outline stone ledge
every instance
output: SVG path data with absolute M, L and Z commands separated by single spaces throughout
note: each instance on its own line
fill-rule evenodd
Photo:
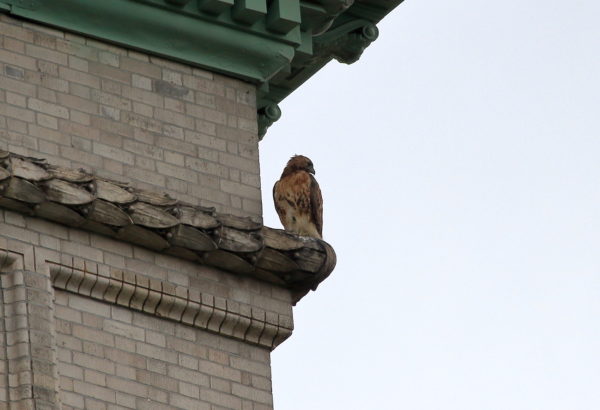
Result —
M 213 266 L 232 273 L 249 276 L 284 287 L 292 291 L 294 303 L 298 301 L 310 290 L 314 290 L 335 268 L 336 258 L 333 248 L 322 240 L 294 235 L 264 226 L 247 218 L 217 213 L 214 209 L 184 203 L 161 193 L 138 190 L 121 182 L 101 178 L 83 171 L 52 166 L 42 159 L 28 158 L 0 150 L 0 207 L 49 220 L 69 226 L 94 232 L 198 263 Z

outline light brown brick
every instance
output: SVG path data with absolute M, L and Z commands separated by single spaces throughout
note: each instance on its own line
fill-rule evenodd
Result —
M 96 262 L 102 262 L 103 256 L 101 251 L 92 247 L 81 244 L 63 240 L 61 240 L 61 251 L 71 255 L 89 259 Z
M 260 189 L 251 186 L 238 183 L 233 181 L 221 180 L 221 189 L 225 192 L 232 194 L 239 195 L 243 197 L 260 198 Z
M 84 369 L 84 378 L 83 376 L 84 381 L 90 383 L 101 386 L 105 386 L 106 388 L 106 381 L 107 379 L 105 374 L 92 370 L 88 369 Z
M 144 329 L 128 324 L 123 323 L 110 320 L 105 320 L 103 327 L 104 331 L 118 335 L 124 336 L 129 339 L 144 341 L 145 339 L 145 333 Z
M 202 146 L 213 150 L 222 151 L 226 151 L 226 141 L 218 138 L 214 137 L 212 133 L 203 133 L 199 132 L 185 131 L 185 141 Z
M 192 144 L 181 141 L 176 139 L 165 137 L 158 137 L 156 141 L 156 145 L 163 148 L 173 151 L 181 152 L 187 155 L 195 155 L 196 151 L 196 147 Z
M 57 95 L 59 104 L 72 109 L 89 114 L 96 114 L 99 112 L 99 108 L 98 104 L 84 97 L 73 95 L 61 94 Z M 70 88 L 73 89 L 73 87 Z
M 200 395 L 201 399 L 223 407 L 229 409 L 242 410 L 242 400 L 238 397 L 221 392 L 208 389 L 202 389 Z
M 32 70 L 36 70 L 36 60 L 33 58 L 6 50 L 0 49 L 0 62 L 27 69 Z
M 227 118 L 226 114 L 220 111 L 206 107 L 188 104 L 187 107 L 187 113 L 192 116 L 209 122 L 224 125 L 227 123 L 226 117 Z
M 78 338 L 107 346 L 114 346 L 114 336 L 106 333 L 86 326 L 74 325 L 73 328 L 73 336 Z
M 90 239 L 91 239 L 91 245 L 95 248 L 101 249 L 109 252 L 114 253 L 121 255 L 125 257 L 133 257 L 133 248 L 131 245 L 122 243 L 122 242 L 102 236 L 98 235 L 92 235 Z
M 68 110 L 64 107 L 56 104 L 50 103 L 29 97 L 28 102 L 28 108 L 32 110 L 40 112 L 56 117 L 67 119 L 69 118 Z
M 134 136 L 136 136 L 135 131 L 141 132 L 146 131 L 157 133 L 161 133 L 163 128 L 163 123 L 152 118 L 148 118 L 143 116 L 132 113 L 126 112 L 122 112 L 122 122 L 134 128 Z
M 197 174 L 194 172 L 188 169 L 161 162 L 157 162 L 156 165 L 157 170 L 160 174 L 170 176 L 187 181 L 193 183 L 197 183 Z
M 142 384 L 137 382 L 115 377 L 109 376 L 107 379 L 107 386 L 112 389 L 118 391 L 125 392 L 132 395 L 142 397 L 147 397 L 147 387 Z
M 150 91 L 152 90 L 152 80 L 148 77 L 133 73 L 132 78 L 132 85 L 135 87 Z
M 43 127 L 50 128 L 56 130 L 58 129 L 58 120 L 54 117 L 45 114 L 39 113 L 36 116 L 36 120 L 37 124 Z
M 76 70 L 71 69 L 64 67 L 59 67 L 59 74 L 61 78 L 66 79 L 70 82 L 81 84 L 96 89 L 100 87 L 100 79 L 92 74 L 86 73 Z
M 115 365 L 111 361 L 90 355 L 82 353 L 77 352 L 73 352 L 73 363 L 88 369 L 93 369 L 106 374 L 115 374 Z
M 83 395 L 77 394 L 62 390 L 61 393 L 61 400 L 63 404 L 74 407 L 75 408 L 84 408 L 84 399 Z
M 147 385 L 156 387 L 164 390 L 171 391 L 177 391 L 178 381 L 170 377 L 166 377 L 162 374 L 149 371 L 141 369 L 136 370 L 136 380 L 141 383 Z
M 231 359 L 231 366 L 236 369 L 242 370 L 253 374 L 260 375 L 266 377 L 270 377 L 270 368 L 267 364 L 259 362 L 246 359 L 245 358 L 232 356 Z
M 22 120 L 28 122 L 35 122 L 35 113 L 26 109 L 6 104 L 0 103 L 0 115 L 2 115 L 13 118 Z
M 225 166 L 209 161 L 202 159 L 186 157 L 186 166 L 199 172 L 213 175 L 224 178 L 228 176 L 230 170 Z
M 136 345 L 136 352 L 140 355 L 157 359 L 163 361 L 171 363 L 177 363 L 177 354 L 174 352 L 162 349 L 162 348 L 147 344 L 138 342 Z
M 68 56 L 63 53 L 52 50 L 47 47 L 42 47 L 30 44 L 26 44 L 26 54 L 30 56 L 44 60 L 50 61 L 57 64 L 66 66 L 68 63 Z
M 116 403 L 121 406 L 128 408 L 135 409 L 136 407 L 136 397 L 122 392 L 117 392 L 116 395 Z
M 136 167 L 128 167 L 130 166 L 124 168 L 124 175 L 138 181 L 143 181 L 154 184 L 154 185 L 163 186 L 165 185 L 165 176 L 158 174 L 158 173 L 140 169 Z
M 211 405 L 208 403 L 199 401 L 188 397 L 173 393 L 169 397 L 169 403 L 173 406 L 180 408 L 186 409 L 209 410 L 211 409 Z
M 128 57 L 121 57 L 121 69 L 134 73 L 138 73 L 144 76 L 155 78 L 161 78 L 161 68 L 155 65 L 142 61 Z M 130 52 L 130 56 L 132 55 Z
M 153 117 L 153 107 L 149 105 L 138 102 L 133 102 L 133 112 L 140 115 L 147 117 Z
M 96 398 L 96 399 L 112 403 L 116 403 L 116 395 L 114 391 L 110 389 L 99 386 L 93 384 L 75 380 L 74 383 L 74 390 L 75 392 L 85 396 Z
M 265 392 L 265 391 L 242 385 L 237 383 L 232 383 L 232 394 L 239 397 L 249 399 L 255 402 L 267 404 L 272 404 L 272 396 L 270 392 Z
M 194 119 L 188 116 L 172 111 L 166 110 L 159 108 L 154 108 L 154 118 L 162 122 L 173 124 L 189 129 L 194 129 L 195 125 Z
M 121 149 L 96 142 L 94 142 L 93 147 L 93 152 L 101 156 L 119 161 L 129 165 L 133 165 L 135 161 L 134 159 L 134 155 Z
M 259 173 L 258 164 L 256 161 L 251 160 L 243 158 L 237 155 L 232 155 L 227 153 L 219 152 L 219 162 L 224 165 L 235 168 L 245 171 L 258 174 Z
M 129 99 L 159 108 L 162 108 L 164 105 L 164 101 L 163 97 L 154 93 L 150 91 L 144 90 L 137 88 L 127 86 L 123 86 L 122 91 L 122 96 Z
M 16 79 L 4 76 L 0 76 L 0 89 L 17 93 L 28 96 L 34 96 L 36 92 L 36 88 L 34 84 L 30 84 Z
M 147 367 L 147 359 L 144 357 L 136 354 L 132 351 L 126 351 L 122 349 L 128 348 L 121 342 L 124 338 L 118 338 L 117 336 L 116 341 L 117 339 L 116 346 L 119 348 L 112 349 L 108 349 L 107 353 L 109 358 L 113 361 L 122 365 L 125 365 L 137 369 L 143 369 Z
M 113 108 L 131 111 L 132 107 L 131 101 L 115 95 L 98 90 L 92 88 L 91 93 L 91 99 L 99 103 L 109 106 Z
M 193 383 L 196 385 L 209 386 L 210 381 L 208 376 L 197 371 L 192 370 L 184 368 L 174 365 L 168 365 L 168 376 L 178 380 Z
M 200 398 L 200 389 L 198 385 L 182 382 L 184 381 L 180 381 L 178 384 L 178 389 L 180 394 L 197 399 Z
M 101 138 L 102 142 L 111 145 L 120 147 L 122 139 L 121 136 L 129 138 L 133 135 L 133 131 L 132 127 L 128 125 L 121 122 L 116 121 L 109 119 L 98 117 L 91 117 L 91 126 L 99 131 L 103 137 Z M 117 142 L 106 141 L 109 138 L 113 138 L 112 135 L 118 135 Z
M 102 64 L 97 62 L 91 61 L 89 63 L 89 67 L 88 72 L 97 76 L 104 78 L 106 78 L 126 84 L 131 84 L 131 73 L 105 64 Z
M 15 131 L 13 132 L 18 133 L 25 134 L 27 131 L 27 123 L 19 120 L 9 118 L 8 120 L 7 118 L 7 128 L 11 131 Z
M 112 52 L 106 51 L 100 51 L 99 53 L 99 57 L 98 59 L 100 63 L 108 65 L 115 67 L 119 67 L 120 63 L 120 57 L 119 55 Z M 123 50 L 119 50 L 120 53 Z M 113 50 L 110 51 L 114 51 L 114 48 Z

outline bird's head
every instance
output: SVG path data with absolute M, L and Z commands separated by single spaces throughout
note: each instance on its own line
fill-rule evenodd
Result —
M 312 162 L 309 158 L 302 155 L 294 155 L 288 162 L 284 171 L 289 169 L 289 172 L 300 170 L 308 172 L 312 174 L 316 174 L 315 173 L 314 167 Z

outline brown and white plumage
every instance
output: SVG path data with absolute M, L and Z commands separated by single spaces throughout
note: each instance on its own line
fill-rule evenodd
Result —
M 323 214 L 323 202 L 320 188 L 314 176 L 315 172 L 312 161 L 307 157 L 300 155 L 296 155 L 289 160 L 280 178 L 273 187 L 273 197 L 277 213 L 285 230 L 301 235 L 322 238 Z

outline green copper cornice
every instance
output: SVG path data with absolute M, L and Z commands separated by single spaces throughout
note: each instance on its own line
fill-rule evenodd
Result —
M 197 66 L 257 84 L 258 88 L 259 132 L 262 138 L 267 127 L 279 118 L 281 112 L 276 105 L 332 59 L 349 64 L 357 60 L 368 45 L 377 38 L 378 32 L 375 24 L 404 0 L 0 0 L 0 11 L 165 57 Z
M 128 0 L 76 0 L 28 1 L 33 2 L 31 7 L 21 7 L 22 0 L 0 0 L 9 3 L 13 3 L 12 13 L 24 17 L 113 42 L 215 70 L 222 73 L 253 82 L 263 82 L 290 62 L 300 41 L 299 27 L 284 34 L 269 34 L 258 22 L 255 28 L 234 21 L 233 16 L 217 16 L 199 10 L 197 3 L 190 1 L 184 6 L 176 6 L 161 0 L 132 1 Z M 169 0 L 181 2 L 185 0 Z

